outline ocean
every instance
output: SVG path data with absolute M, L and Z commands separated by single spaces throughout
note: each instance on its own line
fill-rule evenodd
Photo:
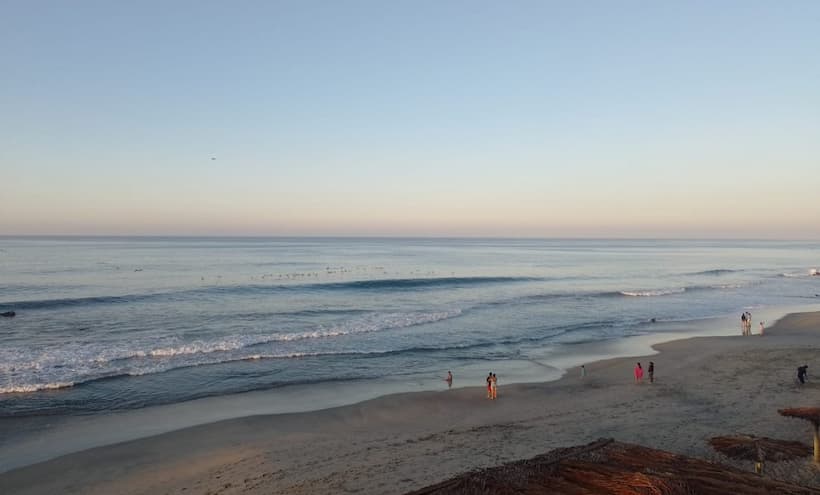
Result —
M 721 322 L 714 332 L 740 335 L 740 312 L 757 314 L 778 307 L 815 307 L 820 301 L 820 278 L 808 275 L 820 262 L 820 243 L 767 241 L 326 238 L 9 237 L 0 237 L 0 312 L 15 311 L 15 318 L 0 318 L 0 418 L 89 415 L 181 403 L 199 398 L 303 387 L 356 387 L 360 390 L 395 391 L 442 388 L 447 370 L 453 370 L 456 386 L 481 385 L 486 372 L 499 370 L 500 383 L 553 379 L 581 361 L 565 359 L 586 343 L 616 343 L 632 337 L 659 336 L 705 319 Z

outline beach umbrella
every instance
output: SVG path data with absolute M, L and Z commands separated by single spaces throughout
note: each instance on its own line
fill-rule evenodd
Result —
M 793 408 L 781 409 L 778 411 L 781 415 L 789 417 L 797 418 L 809 421 L 813 425 L 814 431 L 814 462 L 820 465 L 820 408 L 816 407 L 802 407 L 798 408 Z

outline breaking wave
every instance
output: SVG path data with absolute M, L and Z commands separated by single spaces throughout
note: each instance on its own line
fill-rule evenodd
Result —
M 0 386 L 0 394 L 17 393 L 28 393 L 49 390 L 54 390 L 73 387 L 75 382 L 54 382 L 52 383 L 37 383 L 18 385 L 14 385 L 6 387 Z
M 621 291 L 619 292 L 621 295 L 633 297 L 650 297 L 663 296 L 682 293 L 686 292 L 687 288 L 674 288 L 670 289 L 662 289 L 639 291 Z
M 7 347 L 0 349 L 0 375 L 8 378 L 0 382 L 0 393 L 27 392 L 64 388 L 92 381 L 120 376 L 138 376 L 163 372 L 186 367 L 219 364 L 238 361 L 273 358 L 294 358 L 331 353 L 336 355 L 332 338 L 398 329 L 427 324 L 456 317 L 463 313 L 459 308 L 445 311 L 402 313 L 374 313 L 329 325 L 319 326 L 305 332 L 282 332 L 262 334 L 243 334 L 185 342 L 172 338 L 158 345 L 155 341 L 130 342 L 118 347 L 103 343 L 77 343 L 56 348 L 33 349 Z M 325 350 L 310 351 L 300 344 L 301 349 L 292 349 L 295 342 L 328 340 L 320 347 Z
M 730 269 L 710 269 L 712 270 L 707 270 L 687 273 L 686 275 L 712 275 L 716 276 L 723 275 L 740 272 L 742 270 Z

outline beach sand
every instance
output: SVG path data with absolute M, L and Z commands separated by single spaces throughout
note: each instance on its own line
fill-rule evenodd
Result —
M 780 417 L 778 408 L 820 405 L 820 382 L 810 379 L 820 366 L 820 313 L 802 313 L 785 317 L 761 337 L 698 337 L 656 345 L 659 353 L 649 357 L 619 358 L 586 364 L 586 378 L 575 368 L 558 381 L 536 384 L 505 385 L 503 375 L 498 376 L 498 401 L 487 401 L 482 376 L 469 377 L 474 387 L 386 396 L 349 406 L 304 413 L 246 417 L 197 426 L 152 437 L 87 450 L 0 474 L 0 493 L 29 494 L 77 493 L 108 494 L 404 493 L 450 478 L 460 473 L 541 454 L 555 448 L 582 444 L 604 437 L 711 460 L 728 461 L 712 451 L 706 442 L 712 436 L 740 433 L 811 443 L 810 425 L 802 421 Z M 766 466 L 766 475 L 820 487 L 820 473 L 808 459 Z M 632 371 L 637 360 L 645 366 L 654 360 L 656 383 L 635 384 Z M 810 382 L 799 388 L 795 383 L 796 367 L 808 363 Z M 732 462 L 737 467 L 752 470 L 751 462 Z M 455 386 L 465 385 L 468 377 L 455 377 Z

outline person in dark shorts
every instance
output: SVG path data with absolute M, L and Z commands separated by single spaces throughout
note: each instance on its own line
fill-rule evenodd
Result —
M 808 365 L 804 365 L 797 368 L 797 378 L 800 384 L 805 384 L 805 382 L 807 378 L 807 371 Z
M 648 373 L 650 381 L 650 383 L 654 383 L 654 362 L 650 361 L 648 369 Z

